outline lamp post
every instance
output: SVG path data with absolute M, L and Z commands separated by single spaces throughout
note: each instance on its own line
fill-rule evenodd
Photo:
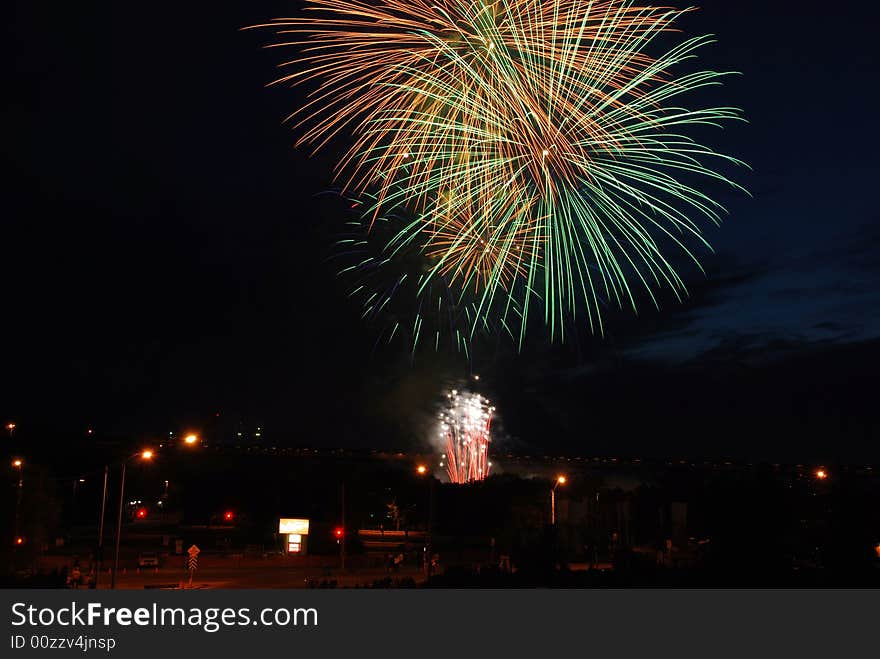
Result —
M 114 565 L 111 575 L 111 589 L 115 589 L 116 576 L 118 568 L 118 561 L 120 540 L 126 469 L 126 465 L 129 460 L 137 457 L 148 462 L 155 456 L 152 450 L 146 449 L 121 460 L 121 471 L 119 505 L 117 520 L 117 529 L 115 549 Z M 103 558 L 103 537 L 107 495 L 109 465 L 105 465 L 105 470 L 98 538 L 98 544 L 96 561 L 99 569 Z M 184 439 L 185 446 L 192 447 L 198 445 L 198 435 L 189 433 Z M 166 494 L 168 484 L 166 480 Z
M 105 465 L 103 479 L 103 490 L 97 544 L 95 555 L 95 578 L 94 580 L 95 588 L 97 588 L 103 556 L 103 547 L 104 525 L 105 514 L 108 483 L 109 465 Z
M 13 540 L 15 546 L 17 547 L 21 544 L 20 535 L 20 516 L 23 488 L 23 471 L 24 461 L 20 458 L 15 458 L 12 462 L 12 467 L 18 470 L 19 474 L 16 499 L 15 520 L 15 526 Z
M 556 490 L 559 485 L 565 485 L 567 478 L 563 475 L 559 475 L 555 480 L 553 486 L 551 490 L 551 525 L 555 527 L 556 523 L 556 499 L 555 494 Z
M 153 452 L 147 449 L 133 455 L 126 459 L 122 460 L 121 469 L 118 510 L 115 546 L 114 566 L 111 576 L 111 589 L 115 589 L 116 579 L 118 568 L 122 523 L 122 516 L 124 501 L 124 494 L 127 462 L 132 458 L 139 457 L 143 460 L 147 461 L 151 460 L 153 456 Z
M 426 538 L 425 551 L 426 555 L 425 570 L 427 579 L 431 577 L 432 571 L 433 550 L 432 545 L 433 511 L 434 485 L 434 478 L 425 465 L 418 465 L 416 471 L 419 476 L 428 476 L 427 512 L 426 527 Z

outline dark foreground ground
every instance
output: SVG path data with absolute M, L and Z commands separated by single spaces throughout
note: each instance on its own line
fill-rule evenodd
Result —
M 872 465 L 784 465 L 724 460 L 647 460 L 607 457 L 496 456 L 495 475 L 481 483 L 458 487 L 415 472 L 418 464 L 432 464 L 430 455 L 200 446 L 197 455 L 172 446 L 161 449 L 149 464 L 129 463 L 123 509 L 117 586 L 123 589 L 189 586 L 183 553 L 194 544 L 201 551 L 192 586 L 210 588 L 379 587 L 844 586 L 880 585 L 880 478 Z M 14 473 L 2 503 L 3 518 L 18 526 L 22 544 L 4 550 L 0 582 L 5 586 L 66 587 L 76 566 L 84 587 L 97 576 L 98 588 L 107 587 L 113 562 L 118 506 L 118 466 L 110 469 L 102 565 L 95 560 L 101 504 L 103 465 L 114 456 L 85 452 L 58 460 L 32 454 L 19 482 Z M 277 533 L 279 517 L 302 517 L 310 519 L 307 556 L 285 557 L 285 538 Z M 138 555 L 152 551 L 160 557 L 160 567 L 138 568 Z M 551 523 L 551 490 L 555 477 L 564 473 L 567 483 L 556 488 L 555 524 Z M 344 526 L 346 564 L 342 570 L 336 532 Z M 436 565 L 429 580 L 423 567 L 429 544 Z

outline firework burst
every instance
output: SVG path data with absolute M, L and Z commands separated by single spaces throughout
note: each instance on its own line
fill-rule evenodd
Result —
M 447 394 L 448 402 L 446 409 L 440 414 L 438 434 L 445 451 L 441 465 L 445 467 L 451 483 L 461 484 L 484 479 L 489 475 L 491 464 L 489 460 L 490 428 L 494 407 L 490 407 L 488 400 L 480 395 L 461 392 L 454 390 Z
M 699 222 L 719 223 L 724 209 L 693 184 L 700 177 L 739 187 L 718 171 L 715 164 L 743 164 L 686 136 L 688 128 L 742 118 L 738 110 L 729 107 L 687 108 L 680 97 L 699 88 L 718 84 L 726 74 L 712 71 L 676 72 L 710 37 L 693 37 L 663 48 L 684 10 L 637 5 L 633 0 L 499 0 L 495 2 L 399 0 L 310 0 L 305 17 L 274 20 L 280 46 L 297 45 L 300 51 L 278 82 L 311 85 L 309 100 L 291 115 L 301 132 L 299 141 L 320 149 L 339 134 L 351 141 L 339 163 L 337 176 L 345 191 L 364 202 L 362 220 L 370 231 L 381 219 L 395 228 L 382 242 L 383 263 L 393 264 L 401 253 L 414 252 L 427 264 L 415 283 L 417 299 L 441 284 L 457 311 L 453 331 L 468 338 L 489 327 L 505 329 L 521 344 L 530 316 L 539 315 L 554 337 L 564 337 L 566 326 L 576 322 L 602 334 L 601 309 L 607 305 L 635 307 L 639 288 L 657 305 L 655 290 L 668 287 L 679 300 L 687 293 L 668 250 L 697 261 L 689 244 L 706 244 Z M 369 291 L 367 305 L 383 304 Z M 418 325 L 423 304 L 418 303 L 413 325 Z

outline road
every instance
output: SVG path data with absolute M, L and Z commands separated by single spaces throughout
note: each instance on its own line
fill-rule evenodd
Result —
M 256 589 L 277 588 L 307 588 L 309 578 L 318 584 L 323 580 L 337 582 L 338 587 L 361 587 L 389 577 L 393 580 L 411 578 L 417 582 L 423 579 L 422 571 L 416 566 L 404 566 L 397 572 L 388 573 L 383 568 L 365 568 L 343 573 L 337 568 L 278 565 L 240 566 L 233 560 L 224 565 L 213 565 L 198 569 L 194 574 L 192 587 L 197 588 L 252 588 Z M 189 583 L 189 574 L 178 567 L 126 569 L 117 576 L 117 589 L 138 589 L 162 587 L 174 587 Z M 110 576 L 104 571 L 99 582 L 99 588 L 109 588 Z

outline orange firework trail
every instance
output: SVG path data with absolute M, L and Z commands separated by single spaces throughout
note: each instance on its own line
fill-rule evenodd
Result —
M 602 333 L 601 304 L 636 307 L 634 288 L 642 288 L 656 304 L 654 290 L 666 286 L 680 299 L 687 291 L 665 252 L 670 248 L 696 261 L 686 242 L 708 245 L 694 216 L 718 224 L 724 209 L 689 182 L 699 176 L 739 187 L 714 168 L 712 163 L 741 163 L 685 136 L 688 127 L 741 119 L 739 111 L 731 107 L 685 108 L 681 95 L 717 83 L 727 74 L 711 71 L 673 72 L 712 39 L 704 36 L 685 39 L 669 49 L 661 49 L 659 36 L 674 32 L 673 23 L 690 9 L 644 6 L 629 0 L 499 0 L 495 2 L 402 0 L 310 0 L 303 17 L 278 19 L 266 25 L 277 30 L 280 46 L 298 45 L 298 56 L 282 66 L 290 71 L 275 82 L 310 85 L 309 100 L 291 115 L 301 133 L 298 143 L 320 148 L 337 135 L 351 140 L 338 164 L 337 175 L 345 192 L 365 201 L 363 219 L 370 229 L 377 221 L 395 218 L 396 231 L 383 243 L 387 263 L 402 252 L 417 251 L 430 263 L 417 279 L 416 296 L 424 296 L 439 278 L 465 312 L 456 333 L 468 337 L 492 324 L 503 328 L 522 343 L 529 315 L 538 309 L 552 335 L 564 336 L 566 321 L 584 322 L 594 331 Z M 379 295 L 366 299 L 367 313 L 385 303 Z M 421 310 L 415 317 L 413 340 L 418 339 Z

